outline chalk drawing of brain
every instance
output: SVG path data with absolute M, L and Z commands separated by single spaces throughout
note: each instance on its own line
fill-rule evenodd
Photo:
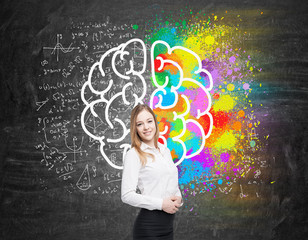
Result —
M 181 163 L 185 158 L 190 158 L 200 153 L 204 147 L 206 138 L 212 133 L 213 120 L 209 111 L 211 104 L 211 99 L 209 93 L 213 84 L 211 74 L 202 67 L 200 59 L 195 53 L 183 47 L 176 47 L 170 48 L 166 42 L 156 40 L 151 49 L 151 68 L 153 81 L 156 88 L 151 95 L 149 104 L 156 114 L 158 119 L 161 136 L 159 140 L 172 150 L 172 155 L 177 165 Z M 100 152 L 109 165 L 117 169 L 123 169 L 122 160 L 130 145 L 129 125 L 130 111 L 139 103 L 143 103 L 146 93 L 146 83 L 143 75 L 146 69 L 146 47 L 143 41 L 139 39 L 133 39 L 109 50 L 101 56 L 100 61 L 94 63 L 90 70 L 88 77 L 81 90 L 81 97 L 85 105 L 81 117 L 81 125 L 86 134 L 100 143 Z

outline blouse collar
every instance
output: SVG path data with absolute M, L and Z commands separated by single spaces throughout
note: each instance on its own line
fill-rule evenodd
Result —
M 145 149 L 150 149 L 155 150 L 155 147 L 152 147 L 147 144 L 143 142 L 141 142 L 141 146 L 140 147 L 143 152 Z M 166 147 L 162 144 L 159 142 L 158 143 L 158 147 L 162 153 L 164 151 Z

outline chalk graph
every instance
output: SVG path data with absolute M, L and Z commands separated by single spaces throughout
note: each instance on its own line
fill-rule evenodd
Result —
M 44 50 L 52 50 L 51 54 L 54 55 L 56 54 L 57 59 L 57 63 L 59 60 L 59 56 L 60 50 L 65 54 L 73 51 L 74 50 L 81 49 L 78 47 L 71 47 L 72 45 L 72 43 L 70 44 L 68 48 L 64 48 L 62 44 L 60 43 L 60 39 L 62 39 L 62 34 L 57 34 L 57 42 L 55 46 L 53 47 L 43 47 Z

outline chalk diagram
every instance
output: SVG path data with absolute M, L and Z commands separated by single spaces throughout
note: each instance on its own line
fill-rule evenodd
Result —
M 83 191 L 87 190 L 91 187 L 90 176 L 89 174 L 88 163 L 85 167 L 85 168 L 78 180 L 76 184 L 76 185 L 79 189 Z
M 79 147 L 78 148 L 76 142 L 78 139 L 75 135 L 73 138 L 73 145 L 69 146 L 67 142 L 67 137 L 64 138 L 66 148 L 70 151 L 64 152 L 61 153 L 69 154 L 73 154 L 73 161 L 74 163 L 78 162 L 76 160 L 76 156 L 77 154 L 81 156 L 82 156 L 83 153 L 87 153 L 86 152 L 85 150 L 81 150 L 81 148 L 83 144 L 83 139 L 84 139 L 82 136 L 81 142 Z
M 39 111 L 49 100 L 48 96 L 47 98 L 46 96 L 46 100 L 37 102 L 36 103 L 37 108 L 36 111 Z
M 112 167 L 116 169 L 123 169 L 122 159 L 130 147 L 129 126 L 129 112 L 139 103 L 143 103 L 147 90 L 144 74 L 146 69 L 147 57 L 146 51 L 148 48 L 142 40 L 135 38 L 109 50 L 102 55 L 99 61 L 92 65 L 88 77 L 81 90 L 81 98 L 85 106 L 81 114 L 81 126 L 85 133 L 100 143 L 100 151 L 104 159 Z M 178 46 L 171 48 L 166 42 L 158 40 L 151 46 L 151 71 L 154 84 L 156 88 L 151 95 L 149 105 L 154 111 L 167 111 L 169 116 L 163 126 L 160 126 L 160 141 L 167 146 L 181 148 L 176 165 L 187 159 L 199 154 L 204 148 L 206 139 L 210 136 L 213 125 L 213 118 L 209 111 L 211 106 L 211 99 L 209 91 L 213 88 L 213 80 L 211 74 L 206 70 L 202 68 L 201 60 L 197 54 L 186 48 Z M 195 131 L 200 137 L 199 143 L 189 145 L 182 138 L 187 135 L 190 131 Z M 184 66 L 175 59 L 192 58 L 194 65 L 190 66 Z M 208 125 L 206 130 L 198 121 L 199 117 L 208 117 Z M 181 123 L 182 128 L 175 133 L 173 122 Z M 206 85 L 198 80 L 199 75 L 205 75 L 207 80 Z M 87 166 L 83 174 L 83 179 L 88 182 Z M 180 106 L 184 111 L 177 112 L 175 106 Z M 80 189 L 88 188 L 89 184 L 82 184 Z M 192 91 L 198 91 L 193 95 L 188 93 Z M 170 67 L 175 74 L 170 74 Z M 172 57 L 177 54 L 177 58 Z M 166 75 L 158 76 L 162 73 Z M 169 135 L 173 131 L 172 136 Z
M 59 57 L 60 51 L 61 49 L 61 52 L 65 54 L 73 51 L 74 50 L 81 49 L 78 47 L 70 47 L 72 46 L 72 42 L 67 48 L 63 47 L 63 46 L 60 42 L 60 41 L 62 38 L 62 34 L 57 34 L 57 42 L 55 46 L 53 47 L 43 47 L 43 50 L 52 50 L 51 54 L 54 55 L 56 54 L 57 59 L 57 63 L 59 61 Z

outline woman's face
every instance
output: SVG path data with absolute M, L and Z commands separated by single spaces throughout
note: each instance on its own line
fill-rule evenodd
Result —
M 140 137 L 142 141 L 151 146 L 154 146 L 154 138 L 156 131 L 155 121 L 151 113 L 145 110 L 143 110 L 137 115 L 136 122 L 136 126 L 137 132 Z

